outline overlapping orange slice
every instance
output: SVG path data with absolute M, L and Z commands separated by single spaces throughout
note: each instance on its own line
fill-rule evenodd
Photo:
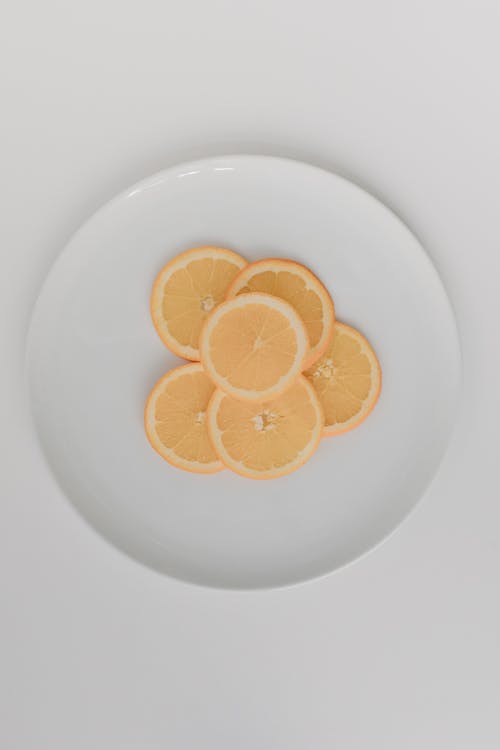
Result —
M 254 479 L 270 479 L 288 474 L 302 466 L 314 453 L 321 437 L 324 423 L 323 412 L 314 389 L 305 377 L 300 376 L 298 380 L 280 396 L 265 402 L 251 402 L 235 399 L 218 389 L 210 401 L 207 415 L 209 433 L 216 452 L 227 467 L 239 474 Z
M 145 411 L 145 430 L 152 447 L 168 462 L 179 468 L 198 473 L 213 473 L 221 470 L 223 466 L 208 435 L 206 417 L 206 413 L 209 401 L 214 391 L 214 385 L 204 372 L 200 363 L 191 363 L 171 370 L 155 385 L 147 401 Z
M 374 351 L 364 336 L 358 331 L 350 326 L 337 322 L 331 344 L 323 355 L 305 374 L 314 387 L 321 403 L 325 414 L 325 435 L 338 435 L 352 429 L 365 420 L 376 404 L 381 388 L 381 369 Z
M 212 310 L 224 299 L 230 284 L 237 274 L 246 264 L 245 259 L 231 250 L 219 247 L 206 246 L 191 249 L 179 254 L 162 268 L 155 280 L 151 297 L 151 314 L 154 325 L 161 339 L 168 348 L 180 356 L 192 360 L 199 360 L 199 337 L 204 322 Z
M 305 354 L 309 348 L 309 342 L 304 323 L 291 305 L 279 298 L 260 293 L 241 294 L 221 304 L 206 321 L 200 337 L 200 357 L 207 374 L 219 388 L 235 398 L 254 401 L 264 401 L 275 397 L 291 385 L 301 372 Z
M 335 318 L 334 304 L 328 291 L 317 277 L 307 268 L 301 264 L 290 260 L 270 258 L 249 264 L 240 271 L 231 284 L 227 293 L 228 299 L 242 293 L 255 292 L 264 292 L 285 300 L 297 311 L 305 325 L 310 343 L 310 347 L 304 362 L 304 368 L 309 366 L 324 352 L 332 338 Z

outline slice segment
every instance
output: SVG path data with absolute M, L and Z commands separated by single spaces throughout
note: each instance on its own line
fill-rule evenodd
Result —
M 203 370 L 201 363 L 192 363 L 171 370 L 155 385 L 147 401 L 145 411 L 145 430 L 152 447 L 168 462 L 179 468 L 198 473 L 213 473 L 221 470 L 223 466 L 216 453 L 209 438 L 206 421 L 206 412 L 209 401 L 214 391 L 214 386 Z
M 200 357 L 206 372 L 219 388 L 235 398 L 263 401 L 273 398 L 286 389 L 299 376 L 309 343 L 304 324 L 294 309 L 283 300 L 266 294 L 251 293 L 240 295 L 219 305 L 205 323 L 200 338 Z
M 217 453 L 228 468 L 243 476 L 255 479 L 271 479 L 288 474 L 300 467 L 311 457 L 318 445 L 324 425 L 324 416 L 314 389 L 304 376 L 299 376 L 298 380 L 278 398 L 265 402 L 245 402 L 231 397 L 217 389 L 209 404 L 207 415 L 209 433 Z
M 270 258 L 258 261 L 247 265 L 234 279 L 227 292 L 227 299 L 232 298 L 241 293 L 256 292 L 268 293 L 283 299 L 293 306 L 305 324 L 310 342 L 310 349 L 304 362 L 304 367 L 309 367 L 326 349 L 332 337 L 335 318 L 334 304 L 328 291 L 321 282 L 306 266 L 290 260 Z
M 191 249 L 179 254 L 162 268 L 154 282 L 151 299 L 151 314 L 154 325 L 164 344 L 175 353 L 187 359 L 199 360 L 199 336 L 204 322 L 213 308 L 224 299 L 229 285 L 240 270 L 246 265 L 246 261 L 236 253 L 225 248 L 206 246 Z
M 366 419 L 376 404 L 381 390 L 381 369 L 374 351 L 366 339 L 360 332 L 348 325 L 336 322 L 332 341 L 325 353 L 311 368 L 304 373 L 315 388 L 325 414 L 325 435 L 338 435 L 354 428 Z

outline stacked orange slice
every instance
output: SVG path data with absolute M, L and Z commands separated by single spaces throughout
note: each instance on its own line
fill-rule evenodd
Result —
M 337 435 L 358 426 L 372 410 L 380 394 L 381 372 L 376 355 L 365 337 L 353 328 L 337 321 L 331 296 L 319 279 L 303 265 L 286 259 L 265 259 L 249 264 L 238 254 L 224 248 L 206 246 L 185 251 L 168 263 L 157 276 L 151 298 L 151 315 L 160 338 L 173 352 L 196 362 L 173 369 L 154 386 L 145 408 L 145 431 L 154 449 L 172 465 L 197 473 L 214 473 L 226 467 L 243 476 L 255 479 L 270 479 L 288 474 L 302 466 L 314 453 L 322 435 Z

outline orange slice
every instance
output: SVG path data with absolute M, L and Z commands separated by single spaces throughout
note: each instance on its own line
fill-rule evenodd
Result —
M 381 369 L 374 351 L 364 336 L 357 330 L 347 325 L 336 322 L 332 341 L 325 353 L 311 368 L 304 373 L 313 385 L 317 393 L 325 414 L 325 435 L 338 435 L 356 427 L 368 416 L 376 404 L 381 388 Z
M 310 348 L 303 366 L 308 368 L 326 349 L 332 337 L 335 318 L 334 306 L 330 294 L 321 282 L 308 268 L 294 261 L 283 259 L 266 259 L 249 264 L 236 276 L 228 290 L 227 297 L 231 298 L 241 293 L 256 292 L 268 293 L 283 299 L 293 306 L 305 324 L 310 342 Z
M 199 360 L 199 337 L 203 323 L 213 308 L 224 299 L 229 285 L 240 270 L 246 265 L 246 261 L 239 255 L 228 249 L 206 246 L 188 250 L 178 255 L 160 271 L 154 283 L 151 299 L 151 314 L 155 328 L 165 345 L 175 353 L 182 357 L 193 360 Z
M 243 402 L 217 390 L 211 400 L 207 412 L 208 428 L 214 446 L 223 463 L 232 470 L 246 477 L 257 479 L 272 479 L 292 472 L 304 464 L 316 450 L 323 430 L 324 416 L 314 389 L 305 377 L 299 376 L 298 380 L 278 398 L 265 402 Z
M 206 372 L 220 389 L 236 398 L 264 401 L 275 397 L 289 386 L 299 376 L 309 343 L 305 327 L 297 312 L 285 301 L 267 294 L 252 293 L 240 295 L 219 305 L 205 323 L 200 338 L 200 356 Z
M 145 430 L 152 447 L 168 462 L 179 468 L 198 473 L 213 473 L 221 470 L 223 466 L 214 450 L 208 435 L 206 420 L 206 412 L 209 401 L 214 391 L 214 387 L 199 363 L 191 363 L 171 370 L 154 387 L 147 401 L 145 411 Z

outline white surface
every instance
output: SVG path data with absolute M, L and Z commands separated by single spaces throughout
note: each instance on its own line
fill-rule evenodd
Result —
M 29 335 L 28 367 L 33 411 L 44 452 L 66 494 L 95 528 L 138 560 L 182 579 L 218 587 L 259 588 L 287 584 L 322 575 L 356 558 L 384 538 L 412 509 L 433 476 L 447 444 L 455 416 L 461 373 L 456 327 L 449 301 L 433 266 L 415 238 L 394 214 L 363 190 L 336 175 L 296 161 L 256 156 L 228 156 L 181 164 L 154 175 L 128 189 L 97 212 L 74 236 L 53 267 L 37 302 Z M 337 317 L 365 332 L 379 356 L 383 374 L 383 389 L 378 405 L 366 423 L 346 436 L 323 441 L 314 457 L 298 473 L 259 485 L 227 471 L 207 478 L 174 469 L 153 452 L 144 435 L 143 411 L 146 397 L 160 376 L 182 362 L 165 348 L 153 328 L 149 310 L 151 287 L 158 270 L 180 251 L 202 244 L 229 246 L 249 260 L 284 255 L 310 266 L 334 296 Z
M 311 2 L 123 3 L 91 0 L 82 5 L 32 1 L 10 5 L 1 25 L 2 135 L 1 223 L 2 447 L 0 549 L 1 706 L 0 745 L 7 750 L 174 749 L 310 750 L 497 749 L 499 745 L 499 530 L 498 429 L 500 414 L 498 328 L 499 314 L 498 198 L 500 186 L 498 71 L 500 10 L 497 2 Z M 391 540 L 361 561 L 322 581 L 280 592 L 241 594 L 206 591 L 172 582 L 125 558 L 86 527 L 54 486 L 27 432 L 21 380 L 25 334 L 34 299 L 50 266 L 72 232 L 107 198 L 162 166 L 220 150 L 281 153 L 336 168 L 361 183 L 392 206 L 419 236 L 441 273 L 455 307 L 463 345 L 466 387 L 454 441 L 425 500 Z

